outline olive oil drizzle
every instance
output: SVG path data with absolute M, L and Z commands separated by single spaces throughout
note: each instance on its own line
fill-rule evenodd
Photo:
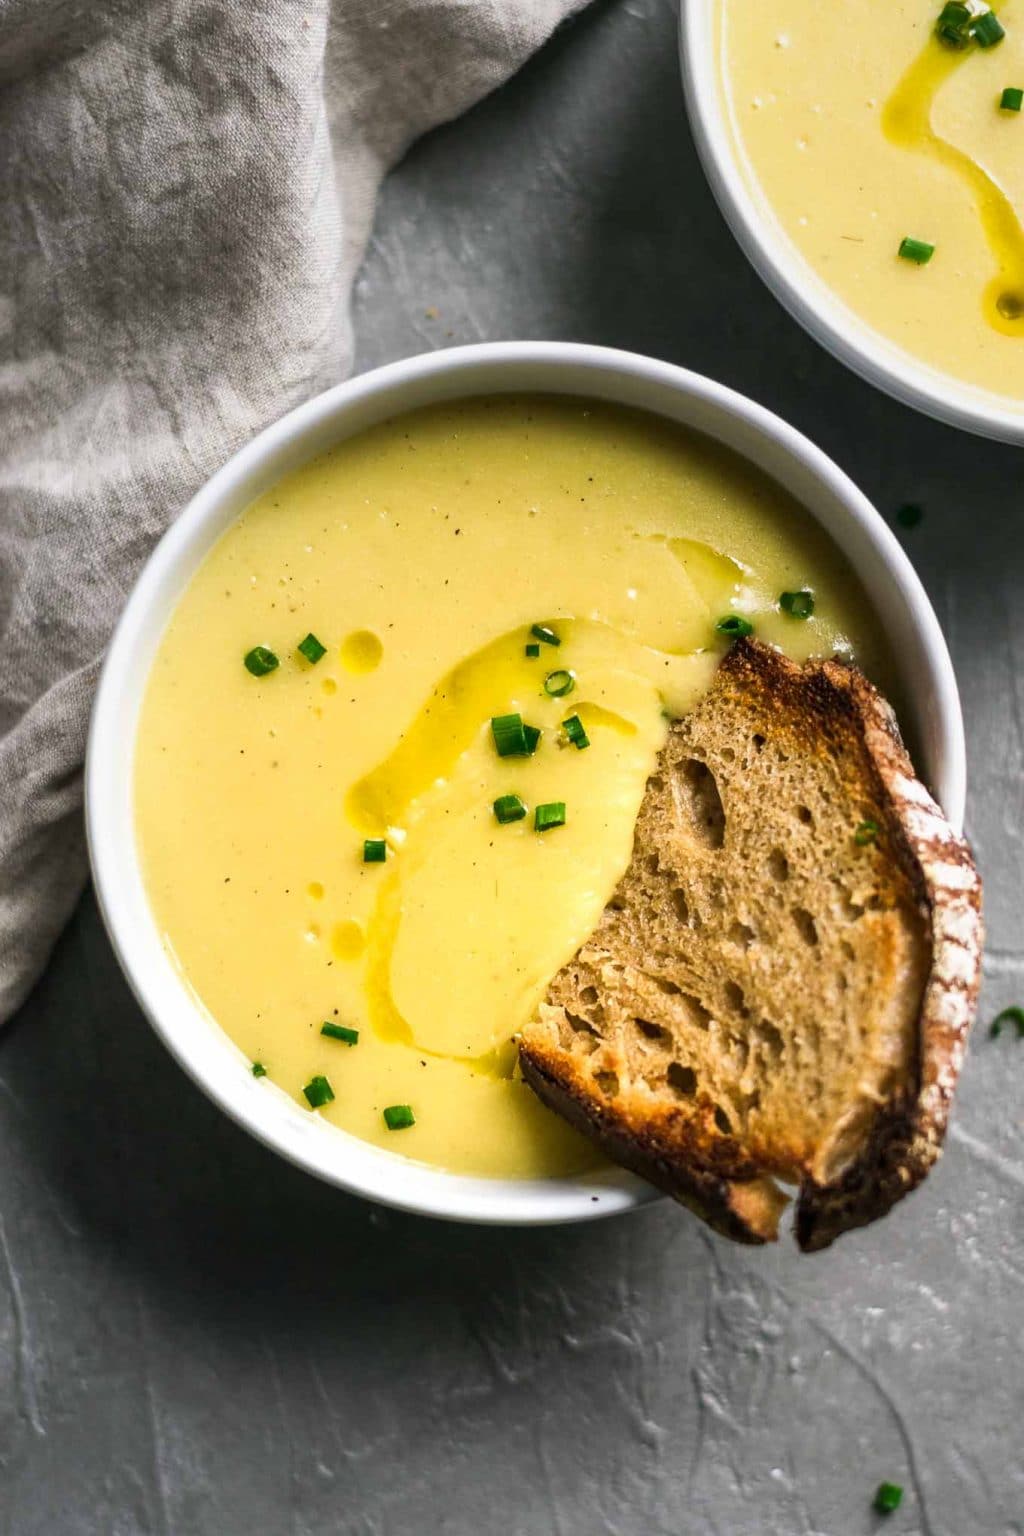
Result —
M 970 155 L 938 134 L 932 125 L 932 110 L 938 93 L 947 80 L 977 52 L 974 47 L 958 50 L 944 46 L 933 33 L 920 54 L 906 71 L 883 108 L 882 125 L 886 137 L 898 147 L 931 158 L 955 174 L 971 189 L 989 246 L 998 264 L 998 271 L 985 288 L 982 298 L 983 315 L 992 328 L 1008 336 L 1024 337 L 1024 228 L 1012 203 L 992 176 Z

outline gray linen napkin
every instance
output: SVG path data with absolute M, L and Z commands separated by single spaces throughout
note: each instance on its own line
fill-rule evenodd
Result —
M 382 175 L 418 134 L 460 113 L 511 74 L 581 0 L 124 0 L 0 0 L 0 1021 L 12 1014 L 38 975 L 85 879 L 80 772 L 89 708 L 101 656 L 121 606 L 151 546 L 198 486 L 246 439 L 297 402 L 346 374 L 352 358 L 346 306 Z

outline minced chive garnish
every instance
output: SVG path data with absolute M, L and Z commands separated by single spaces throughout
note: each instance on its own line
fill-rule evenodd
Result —
M 336 1096 L 327 1078 L 322 1075 L 315 1075 L 302 1090 L 311 1108 L 316 1109 L 332 1102 Z
M 936 24 L 936 33 L 940 40 L 947 45 L 959 49 L 967 48 L 970 40 L 969 32 L 972 16 L 970 8 L 961 0 L 950 0 L 944 5 Z
M 500 797 L 493 802 L 493 809 L 494 815 L 499 824 L 505 825 L 523 819 L 527 814 L 527 808 L 521 797 L 515 794 L 507 794 Z
M 1017 87 L 1007 87 L 1002 92 L 999 103 L 1000 109 L 1004 111 L 1020 113 L 1024 104 L 1024 89 Z
M 266 675 L 276 669 L 279 664 L 279 660 L 275 653 L 268 648 L 261 645 L 256 645 L 244 656 L 244 665 L 251 675 L 258 677 Z
M 262 1062 L 256 1061 L 252 1063 L 251 1071 L 254 1078 L 261 1078 L 267 1075 L 267 1070 Z
M 359 1031 L 355 1029 L 329 1021 L 324 1021 L 319 1032 L 323 1036 L 343 1042 L 351 1046 L 357 1044 L 359 1039 Z
M 569 741 L 579 750 L 589 747 L 590 742 L 582 721 L 578 715 L 573 715 L 562 722 L 562 727 Z
M 545 692 L 551 697 L 558 698 L 563 697 L 570 693 L 575 688 L 575 674 L 569 669 L 558 669 L 548 674 L 544 683 Z
M 387 851 L 387 845 L 385 839 L 365 839 L 363 846 L 363 863 L 377 863 L 386 861 Z
M 733 639 L 748 636 L 753 633 L 754 626 L 751 622 L 741 616 L 733 614 L 722 617 L 718 620 L 715 627 L 718 632 Z
M 551 627 L 535 622 L 531 627 L 530 633 L 539 641 L 552 646 L 559 646 L 561 642 L 559 635 Z
M 815 606 L 815 600 L 812 592 L 806 588 L 801 590 L 784 592 L 780 595 L 779 604 L 783 612 L 798 620 L 806 620 L 813 614 Z
M 525 655 L 530 658 L 537 658 L 540 654 L 540 644 L 536 642 L 532 642 L 525 645 Z
M 491 730 L 497 754 L 501 757 L 529 755 L 524 723 L 520 714 L 515 713 L 491 718 Z
M 1005 30 L 994 12 L 986 11 L 974 19 L 971 28 L 971 34 L 982 48 L 989 48 L 998 44 L 1005 38 Z
M 881 1483 L 875 1493 L 873 1504 L 875 1511 L 881 1514 L 888 1514 L 894 1512 L 900 1505 L 903 1495 L 903 1486 L 886 1481 Z
M 903 238 L 900 244 L 898 254 L 900 258 L 922 266 L 928 263 L 934 254 L 935 246 L 927 242 L 909 236 Z
M 916 527 L 921 523 L 924 517 L 923 508 L 917 504 L 907 503 L 899 507 L 895 514 L 896 521 L 901 527 L 909 529 Z
M 854 841 L 859 846 L 866 846 L 876 843 L 880 832 L 879 824 L 872 820 L 863 820 L 857 827 L 854 833 Z
M 383 1111 L 383 1117 L 388 1130 L 395 1131 L 411 1127 L 416 1123 L 412 1108 L 408 1105 L 394 1105 L 386 1107 Z
M 530 725 L 524 725 L 523 729 L 526 746 L 527 755 L 533 755 L 539 742 L 541 735 L 540 729 Z
M 326 653 L 326 648 L 311 631 L 299 644 L 297 650 L 312 664 L 316 664 Z
M 566 807 L 564 802 L 552 802 L 536 806 L 535 810 L 534 827 L 536 831 L 543 832 L 564 825 L 566 821 Z
M 990 1036 L 997 1039 L 1002 1033 L 1004 1026 L 1011 1025 L 1015 1026 L 1018 1038 L 1024 1038 L 1024 1009 L 1019 1006 L 1011 1006 L 1002 1010 L 993 1021 L 990 1027 Z

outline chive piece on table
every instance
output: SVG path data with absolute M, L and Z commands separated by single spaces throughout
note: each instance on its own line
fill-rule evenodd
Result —
M 394 1105 L 386 1107 L 383 1111 L 383 1117 L 388 1130 L 395 1131 L 411 1127 L 416 1123 L 412 1107 L 408 1105 Z
M 504 825 L 526 818 L 527 808 L 521 797 L 516 794 L 508 794 L 499 797 L 493 803 L 493 813 L 499 824 Z
M 316 1109 L 332 1102 L 335 1097 L 333 1090 L 327 1078 L 319 1074 L 314 1076 L 302 1090 L 311 1108 Z
M 532 642 L 525 645 L 525 655 L 529 658 L 537 658 L 540 654 L 540 644 L 537 642 Z
M 1000 110 L 1016 113 L 1020 113 L 1024 104 L 1024 89 L 1017 87 L 1007 87 L 1002 91 L 999 103 Z
M 931 243 L 907 236 L 902 239 L 898 251 L 899 257 L 918 265 L 922 266 L 928 263 L 934 254 L 935 246 Z
M 311 631 L 299 644 L 297 648 L 310 664 L 316 664 L 326 653 L 326 648 Z
M 382 863 L 386 861 L 387 851 L 387 845 L 385 839 L 365 839 L 363 845 L 363 863 Z
M 793 619 L 806 620 L 813 614 L 815 607 L 815 599 L 813 594 L 808 588 L 797 591 L 787 591 L 782 593 L 779 600 L 780 608 Z
M 1015 1025 L 1018 1038 L 1024 1038 L 1024 1009 L 1019 1006 L 1012 1006 L 1003 1009 L 992 1022 L 989 1033 L 991 1037 L 997 1038 L 1001 1035 L 1004 1025 Z
M 555 647 L 559 646 L 561 642 L 559 635 L 551 627 L 535 622 L 531 627 L 531 634 L 536 640 Z
M 971 34 L 982 48 L 990 48 L 1001 42 L 1006 36 L 1005 30 L 994 12 L 989 10 L 974 18 L 971 28 Z
M 563 697 L 570 693 L 575 687 L 575 675 L 570 669 L 559 669 L 549 673 L 545 679 L 544 686 L 545 692 L 551 697 L 558 698 Z
M 739 615 L 731 614 L 718 619 L 715 627 L 718 632 L 730 638 L 735 639 L 748 636 L 753 633 L 754 626 L 751 622 Z
M 903 1489 L 901 1485 L 885 1481 L 879 1485 L 874 1497 L 873 1506 L 876 1512 L 882 1514 L 888 1514 L 894 1512 L 900 1505 L 903 1495 Z
M 351 1046 L 357 1044 L 359 1040 L 359 1031 L 355 1029 L 329 1021 L 324 1021 L 321 1026 L 320 1033 L 321 1035 L 347 1044 Z
M 537 832 L 544 832 L 564 825 L 566 821 L 566 807 L 564 802 L 551 802 L 536 806 L 535 810 L 534 827 Z
M 258 677 L 266 675 L 278 667 L 279 661 L 275 653 L 265 646 L 257 645 L 251 649 L 244 657 L 244 665 L 251 675 Z
M 854 841 L 859 846 L 868 846 L 876 843 L 881 829 L 878 823 L 873 820 L 867 819 L 858 824 L 854 833 Z
M 908 503 L 900 506 L 895 513 L 895 519 L 899 526 L 909 529 L 917 526 L 922 522 L 924 515 L 923 509 L 919 504 Z
M 580 750 L 587 748 L 590 744 L 584 725 L 578 714 L 574 714 L 562 722 L 562 727 L 570 743 Z
M 267 1070 L 261 1061 L 253 1061 L 251 1069 L 253 1078 L 261 1078 L 267 1076 Z

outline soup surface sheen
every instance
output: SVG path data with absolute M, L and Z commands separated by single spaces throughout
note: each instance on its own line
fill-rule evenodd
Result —
M 724 614 L 749 614 L 760 634 L 798 657 L 853 648 L 877 674 L 863 598 L 824 534 L 779 488 L 724 451 L 657 418 L 573 399 L 488 397 L 434 407 L 378 425 L 292 473 L 254 503 L 217 543 L 186 591 L 159 647 L 144 703 L 136 748 L 136 818 L 148 894 L 168 948 L 203 1006 L 274 1085 L 305 1105 L 304 1085 L 326 1076 L 335 1098 L 317 1113 L 361 1138 L 453 1170 L 496 1176 L 552 1176 L 591 1166 L 594 1153 L 534 1098 L 517 1074 L 515 1040 L 554 974 L 592 930 L 629 859 L 635 816 L 671 714 L 685 711 L 706 685 L 725 645 L 714 624 Z M 499 757 L 490 719 L 515 712 L 543 733 L 532 757 Z M 778 611 L 779 593 L 806 588 L 815 592 L 814 616 L 802 622 Z M 257 644 L 275 652 L 278 668 L 253 677 L 242 659 Z M 566 824 L 536 832 L 535 807 L 564 801 Z M 519 794 L 530 814 L 502 826 L 492 802 Z M 416 1124 L 389 1132 L 382 1110 L 409 1104 Z M 544 680 L 558 670 L 575 674 L 571 693 L 550 697 Z M 360 1032 L 354 1046 L 320 1034 L 324 1020 Z M 575 748 L 561 726 L 576 714 L 591 745 Z M 363 862 L 364 838 L 386 840 L 385 862 Z M 296 649 L 309 632 L 326 648 L 314 664 Z M 535 622 L 557 633 L 559 646 L 533 640 Z
M 938 0 L 710 0 L 717 8 L 722 77 L 740 162 L 753 189 L 819 278 L 875 330 L 933 368 L 1024 407 L 1024 113 L 1000 107 L 1004 88 L 1024 87 L 1024 0 L 999 0 L 993 7 L 1006 34 L 996 47 L 949 48 L 935 36 Z M 935 246 L 925 266 L 899 256 L 905 236 Z

